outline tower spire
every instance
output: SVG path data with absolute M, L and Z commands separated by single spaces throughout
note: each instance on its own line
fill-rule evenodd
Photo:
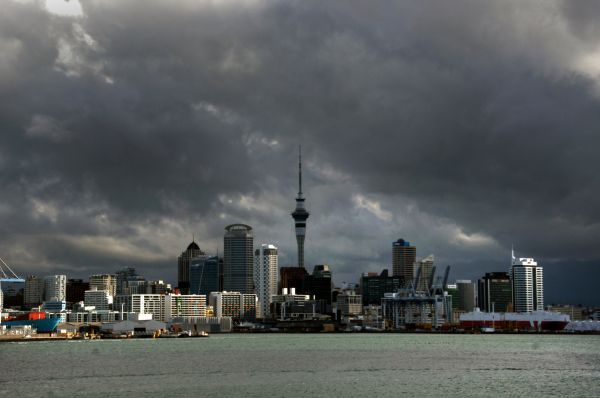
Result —
M 308 212 L 305 208 L 305 200 L 302 191 L 302 168 L 301 149 L 301 145 L 299 145 L 299 155 L 298 182 L 299 186 L 298 195 L 296 199 L 296 207 L 293 213 L 291 214 L 294 220 L 296 236 L 298 247 L 298 267 L 304 267 L 304 244 L 306 229 L 306 221 L 309 216 Z
M 302 197 L 302 168 L 301 149 L 301 145 L 299 145 L 299 186 L 298 197 Z

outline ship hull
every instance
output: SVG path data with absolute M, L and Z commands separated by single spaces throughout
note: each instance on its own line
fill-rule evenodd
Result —
M 564 329 L 570 321 L 568 315 L 561 314 L 544 311 L 538 311 L 530 313 L 488 313 L 477 311 L 460 315 L 460 324 L 463 329 L 469 330 L 473 330 L 492 327 L 498 330 L 512 331 L 516 330 L 521 331 L 560 331 Z
M 39 333 L 50 333 L 56 330 L 57 327 L 60 322 L 60 318 L 45 318 L 47 319 L 27 320 L 14 320 L 4 321 L 0 324 L 8 327 L 17 326 L 24 326 L 29 325 Z

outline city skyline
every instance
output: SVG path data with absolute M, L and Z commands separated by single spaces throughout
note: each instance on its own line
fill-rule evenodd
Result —
M 391 243 L 402 237 L 417 247 L 417 258 L 434 253 L 436 266 L 452 265 L 451 279 L 478 279 L 488 272 L 506 271 L 513 242 L 519 256 L 535 258 L 544 269 L 545 302 L 599 305 L 594 283 L 600 276 L 600 217 L 594 205 L 600 186 L 595 171 L 600 165 L 596 155 L 600 72 L 594 33 L 599 31 L 596 6 L 554 1 L 535 5 L 514 1 L 503 5 L 462 1 L 456 3 L 382 4 L 239 2 L 209 3 L 181 1 L 176 6 L 150 1 L 115 4 L 74 1 L 46 8 L 44 2 L 8 0 L 0 17 L 0 97 L 6 106 L 0 111 L 0 181 L 3 188 L 0 209 L 0 255 L 21 276 L 63 274 L 75 279 L 134 266 L 141 275 L 177 284 L 177 258 L 194 235 L 204 252 L 223 253 L 223 227 L 236 223 L 252 225 L 255 241 L 277 245 L 280 266 L 297 266 L 297 244 L 289 213 L 297 185 L 296 154 L 299 143 L 303 148 L 303 188 L 310 201 L 310 232 L 306 235 L 305 268 L 328 263 L 336 283 L 357 282 L 363 272 L 392 271 Z

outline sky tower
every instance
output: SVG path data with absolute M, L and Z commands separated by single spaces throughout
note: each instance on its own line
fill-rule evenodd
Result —
M 296 207 L 293 213 L 291 214 L 295 223 L 295 230 L 298 249 L 298 267 L 304 267 L 304 244 L 306 229 L 306 221 L 309 216 L 309 214 L 304 206 L 304 199 L 302 191 L 302 181 L 301 158 L 301 145 L 299 148 L 299 189 L 296 201 Z

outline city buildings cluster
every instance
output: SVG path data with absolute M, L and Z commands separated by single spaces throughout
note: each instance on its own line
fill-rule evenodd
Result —
M 402 238 L 391 244 L 392 272 L 385 268 L 379 273 L 363 273 L 358 284 L 334 287 L 331 267 L 326 264 L 315 264 L 310 274 L 305 266 L 304 245 L 309 215 L 302 190 L 302 165 L 300 156 L 296 207 L 291 215 L 294 221 L 297 246 L 297 265 L 279 267 L 278 249 L 274 244 L 266 242 L 255 245 L 252 226 L 240 223 L 225 226 L 222 255 L 205 253 L 194 239 L 177 258 L 177 286 L 173 287 L 162 280 L 148 280 L 131 268 L 120 269 L 113 274 L 92 274 L 88 280 L 68 279 L 66 275 L 30 276 L 26 278 L 21 304 L 26 310 L 37 307 L 67 322 L 79 323 L 153 320 L 166 323 L 177 321 L 181 324 L 208 327 L 212 330 L 230 330 L 232 325 L 256 325 L 258 320 L 263 327 L 293 329 L 296 325 L 303 330 L 317 330 L 332 322 L 353 327 L 381 329 L 437 329 L 456 324 L 462 314 L 477 310 L 488 313 L 528 313 L 544 310 L 543 268 L 532 258 L 516 258 L 513 251 L 509 271 L 485 273 L 478 281 L 462 280 L 448 283 L 450 266 L 436 273 L 437 265 L 433 254 L 418 259 L 416 246 Z M 583 319 L 587 314 L 572 307 L 551 307 L 556 312 L 567 313 L 574 319 Z

